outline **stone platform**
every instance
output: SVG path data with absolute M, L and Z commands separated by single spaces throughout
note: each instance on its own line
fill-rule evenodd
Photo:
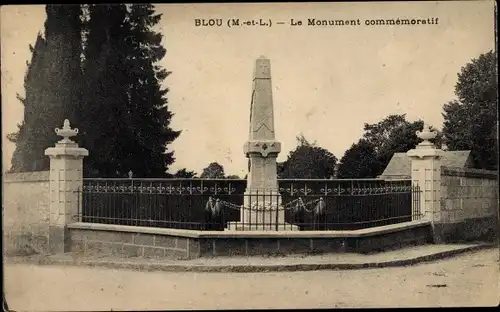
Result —
M 273 231 L 239 230 L 217 231 L 204 231 L 158 228 L 88 223 L 74 223 L 67 226 L 69 237 L 67 251 L 100 256 L 112 255 L 125 258 L 136 257 L 155 258 L 186 259 L 205 258 L 225 256 L 272 256 L 318 254 L 333 253 L 370 253 L 402 248 L 408 246 L 422 245 L 430 243 L 432 238 L 430 221 L 414 221 L 403 223 L 350 231 L 297 231 L 291 230 Z
M 277 225 L 275 224 L 250 224 L 236 221 L 234 222 L 228 222 L 227 227 L 224 231 L 300 231 L 299 227 L 295 225 L 287 223 L 282 223 Z

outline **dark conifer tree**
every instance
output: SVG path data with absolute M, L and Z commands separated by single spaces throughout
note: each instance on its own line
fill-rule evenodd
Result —
M 30 47 L 33 53 L 25 79 L 25 98 L 19 97 L 25 107 L 24 119 L 17 133 L 11 134 L 8 138 L 17 145 L 12 162 L 12 171 L 48 170 L 49 162 L 43 151 L 58 141 L 53 128 L 62 126 L 63 119 L 69 118 L 72 126 L 80 129 L 78 143 L 91 151 L 84 164 L 85 175 L 107 177 L 126 176 L 131 169 L 135 177 L 163 177 L 174 160 L 173 153 L 167 150 L 167 145 L 177 138 L 181 132 L 170 129 L 170 121 L 173 115 L 168 108 L 167 94 L 169 90 L 162 87 L 162 82 L 170 73 L 157 64 L 167 53 L 161 44 L 162 35 L 151 29 L 161 20 L 161 15 L 155 14 L 153 6 L 149 4 L 137 4 L 131 5 L 118 4 L 114 5 L 46 5 L 45 38 L 39 35 L 35 47 Z
M 24 81 L 25 97 L 18 96 L 24 107 L 24 118 L 17 132 L 8 136 L 10 141 L 16 143 L 16 148 L 13 155 L 11 171 L 17 172 L 49 170 L 49 159 L 44 154 L 44 150 L 48 147 L 53 146 L 58 139 L 54 132 L 54 127 L 61 127 L 64 119 L 68 118 L 73 122 L 77 122 L 77 116 L 74 104 L 80 101 L 79 87 L 81 80 L 81 70 L 80 63 L 81 45 L 80 32 L 81 24 L 80 17 L 81 11 L 79 5 L 55 5 L 51 4 L 46 6 L 45 39 L 39 34 L 34 47 L 30 46 L 32 57 Z
M 84 74 L 86 86 L 82 113 L 85 117 L 81 127 L 85 129 L 83 138 L 85 147 L 92 151 L 86 162 L 87 175 L 95 175 L 111 177 L 124 176 L 131 170 L 135 177 L 163 177 L 174 160 L 172 152 L 166 152 L 167 145 L 177 138 L 181 132 L 170 129 L 170 121 L 173 114 L 168 109 L 166 95 L 169 89 L 163 89 L 161 83 L 170 74 L 156 63 L 165 56 L 166 51 L 161 44 L 162 35 L 153 31 L 152 27 L 160 21 L 161 15 L 154 14 L 153 6 L 148 4 L 120 5 L 92 5 L 89 9 L 88 33 L 86 42 Z
M 125 141 L 132 149 L 124 165 L 128 165 L 133 171 L 137 171 L 140 176 L 164 176 L 167 169 L 174 161 L 173 152 L 167 150 L 167 146 L 179 136 L 180 132 L 171 129 L 170 124 L 173 115 L 168 106 L 168 101 L 166 97 L 168 90 L 162 87 L 162 82 L 171 73 L 159 66 L 158 62 L 162 60 L 166 54 L 166 50 L 162 45 L 162 35 L 151 29 L 160 22 L 161 14 L 155 14 L 153 4 L 134 4 L 129 7 L 130 36 L 127 41 L 130 45 L 128 57 L 130 76 L 130 108 L 129 112 L 134 122 L 128 126 L 130 140 Z
M 126 62 L 126 48 L 123 43 L 128 34 L 125 28 L 126 10 L 125 5 L 91 5 L 88 12 L 89 20 L 86 26 L 86 38 L 84 56 L 84 87 L 80 112 L 82 119 L 79 127 L 82 131 L 80 141 L 82 146 L 90 150 L 90 154 L 85 160 L 85 175 L 90 176 L 112 177 L 117 175 L 120 158 L 123 153 L 118 141 L 120 136 L 127 136 L 123 131 L 123 125 L 126 121 L 129 101 Z

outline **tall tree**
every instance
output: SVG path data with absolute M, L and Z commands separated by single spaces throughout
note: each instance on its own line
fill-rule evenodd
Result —
M 394 136 L 394 132 L 399 131 L 400 128 L 408 124 L 405 113 L 400 115 L 390 115 L 383 119 L 379 122 L 374 124 L 369 124 L 365 123 L 364 128 L 364 133 L 363 137 L 367 142 L 373 146 L 376 153 L 383 151 L 391 136 Z
M 338 170 L 338 178 L 376 178 L 382 167 L 375 153 L 374 146 L 364 139 L 362 139 L 350 147 L 345 153 L 340 162 Z
M 169 109 L 167 97 L 168 89 L 163 88 L 161 84 L 170 73 L 157 64 L 167 53 L 161 43 L 162 35 L 154 31 L 153 27 L 159 23 L 162 14 L 155 14 L 154 7 L 150 4 L 134 4 L 130 5 L 118 4 L 116 5 L 90 5 L 85 54 L 84 76 L 86 81 L 85 94 L 81 113 L 86 116 L 80 128 L 84 129 L 83 140 L 91 151 L 86 163 L 86 175 L 124 176 L 130 169 L 138 177 L 161 177 L 167 175 L 168 166 L 174 162 L 173 152 L 167 150 L 167 146 L 179 136 L 180 131 L 175 131 L 169 126 L 173 115 Z
M 200 176 L 201 178 L 210 179 L 223 179 L 225 176 L 224 170 L 223 166 L 219 164 L 216 162 L 212 162 L 205 168 L 204 168 L 202 173 Z
M 283 178 L 325 179 L 333 176 L 337 158 L 327 150 L 318 146 L 315 142 L 311 143 L 301 134 L 297 138 L 297 145 L 296 149 L 290 152 L 285 162 L 277 165 L 278 177 Z
M 412 122 L 406 121 L 406 114 L 400 115 L 390 115 L 379 122 L 374 124 L 365 124 L 364 129 L 365 133 L 360 141 L 352 146 L 344 155 L 341 161 L 341 165 L 339 169 L 339 175 L 344 178 L 373 178 L 381 174 L 388 164 L 394 153 L 405 152 L 416 147 L 420 140 L 416 135 L 416 130 L 422 130 L 424 124 L 422 120 Z M 439 148 L 441 145 L 441 134 L 438 130 L 438 135 L 433 141 Z M 437 131 L 433 126 L 431 130 Z
M 126 156 L 121 145 L 119 144 L 120 136 L 126 136 L 127 134 L 124 124 L 128 121 L 126 113 L 130 110 L 129 106 L 126 54 L 129 48 L 123 44 L 124 40 L 129 34 L 125 20 L 127 11 L 125 5 L 90 5 L 88 9 L 89 20 L 86 26 L 87 37 L 85 42 L 84 73 L 85 86 L 80 111 L 83 121 L 78 125 L 81 130 L 81 145 L 90 150 L 90 155 L 86 158 L 84 169 L 87 176 L 98 175 L 108 177 L 124 174 L 130 170 L 137 176 L 142 176 L 135 168 L 122 168 L 117 168 L 116 163 L 120 161 L 120 156 Z
M 451 101 L 444 105 L 443 110 L 444 123 L 443 132 L 445 142 L 450 150 L 470 150 L 476 167 L 493 170 L 497 170 L 498 144 L 498 109 L 497 105 L 498 91 L 497 58 L 492 50 L 472 60 L 463 67 L 458 75 L 458 80 L 455 87 L 456 100 Z
M 81 10 L 80 5 L 63 5 L 47 4 L 46 9 L 46 19 L 44 27 L 45 38 L 38 34 L 35 46 L 30 46 L 32 57 L 27 70 L 24 81 L 25 97 L 17 96 L 24 106 L 24 117 L 22 123 L 18 125 L 18 131 L 9 135 L 8 139 L 17 145 L 13 155 L 11 171 L 15 172 L 49 170 L 49 160 L 44 154 L 44 150 L 48 147 L 53 146 L 57 139 L 53 128 L 62 126 L 63 120 L 67 118 L 74 123 L 78 121 L 76 106 L 80 99 L 81 73 L 80 59 L 81 55 Z

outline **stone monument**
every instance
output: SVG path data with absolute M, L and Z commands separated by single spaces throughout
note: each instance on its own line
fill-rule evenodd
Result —
M 250 114 L 250 121 L 249 138 L 244 147 L 244 153 L 250 160 L 250 169 L 248 173 L 244 204 L 241 210 L 240 222 L 228 222 L 228 230 L 298 230 L 296 226 L 289 224 L 285 224 L 285 212 L 281 205 L 281 199 L 278 190 L 276 159 L 281 150 L 281 144 L 275 138 L 274 118 L 273 105 L 270 60 L 262 56 L 256 60 L 253 78 L 253 84 Z

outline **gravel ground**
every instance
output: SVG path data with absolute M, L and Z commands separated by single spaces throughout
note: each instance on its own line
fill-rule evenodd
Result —
M 493 306 L 499 305 L 499 253 L 497 249 L 488 249 L 434 262 L 409 267 L 340 271 L 285 272 L 263 273 L 195 273 L 137 272 L 124 270 L 55 266 L 40 266 L 25 264 L 5 264 L 5 291 L 9 308 L 19 311 L 90 310 L 201 309 L 246 309 L 293 308 L 376 307 Z

